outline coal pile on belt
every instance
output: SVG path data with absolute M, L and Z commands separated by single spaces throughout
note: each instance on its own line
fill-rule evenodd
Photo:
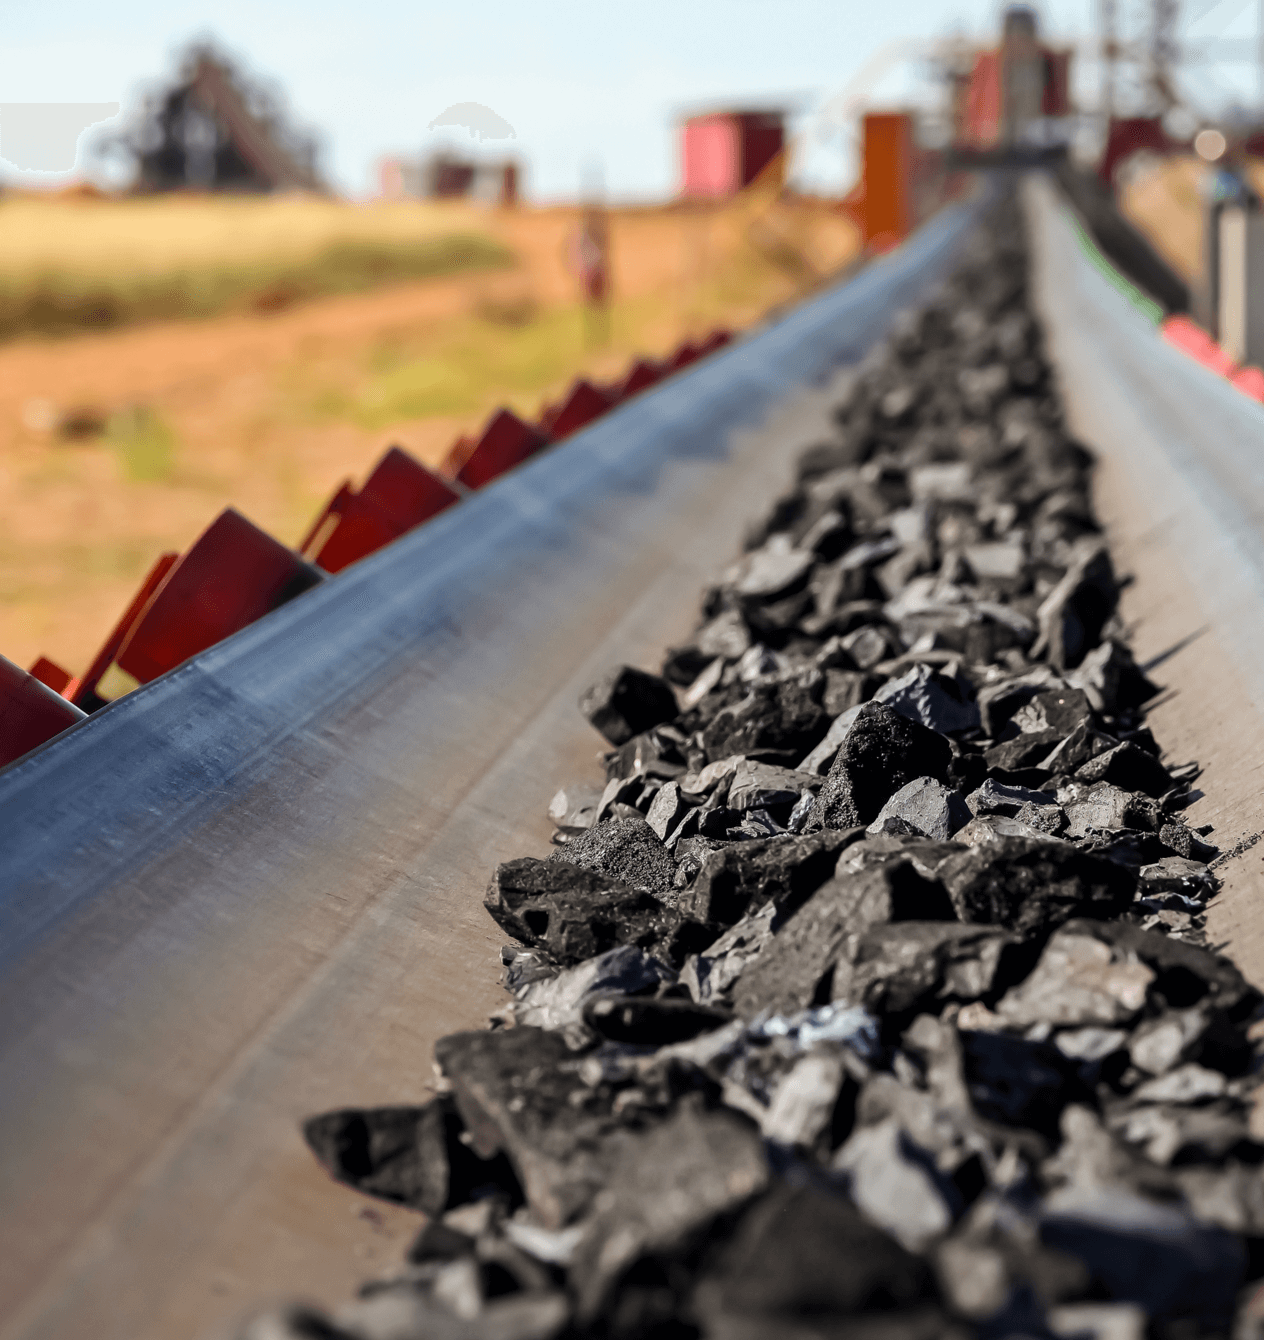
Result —
M 322 1113 L 304 1126 L 311 1150 L 336 1179 L 426 1215 L 406 1262 L 331 1317 L 298 1310 L 257 1318 L 247 1336 L 364 1340 L 714 1337 L 719 1340 L 1091 1337 L 1108 1340 L 1254 1335 L 1249 1286 L 1264 1273 L 1264 1149 L 1253 1128 L 1255 992 L 1202 935 L 1215 848 L 1183 819 L 1197 769 L 1165 758 L 1142 718 L 1155 687 L 1130 656 L 1117 614 L 1119 585 L 1089 503 L 1090 456 L 1068 436 L 1028 297 L 1022 219 L 1012 202 L 996 211 L 953 278 L 862 366 L 830 439 L 802 455 L 797 485 L 750 534 L 747 550 L 705 596 L 693 642 L 669 650 L 660 675 L 617 666 L 583 696 L 582 711 L 610 742 L 605 789 L 569 788 L 553 799 L 557 851 L 498 867 L 485 906 L 513 943 L 502 952 L 509 1002 L 491 1029 L 448 1036 L 437 1047 L 437 1095 L 425 1105 Z

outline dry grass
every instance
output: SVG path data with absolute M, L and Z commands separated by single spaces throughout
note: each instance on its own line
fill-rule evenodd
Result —
M 385 283 L 509 266 L 514 257 L 476 212 L 458 207 L 416 203 L 358 206 L 316 198 L 217 198 L 193 196 L 114 201 L 14 198 L 0 203 L 0 338 L 29 333 L 49 335 L 163 319 L 201 318 L 232 310 L 274 311 L 312 297 L 365 290 Z
M 590 341 L 567 259 L 578 216 L 572 208 L 495 213 L 459 205 L 439 211 L 437 230 L 477 230 L 519 258 L 511 271 L 447 276 L 303 302 L 273 314 L 238 313 L 192 322 L 154 324 L 51 341 L 27 338 L 0 347 L 0 652 L 24 664 L 45 653 L 74 671 L 82 669 L 158 552 L 184 549 L 224 505 L 233 505 L 289 544 L 298 541 L 320 504 L 344 477 L 362 478 L 385 447 L 395 441 L 431 463 L 502 402 L 531 417 L 580 373 L 612 378 L 638 354 L 659 355 L 717 325 L 744 328 L 856 254 L 852 226 L 828 208 L 805 203 L 763 211 L 743 203 L 720 211 L 626 210 L 612 217 L 614 295 L 607 343 Z M 45 429 L 38 409 L 65 412 L 79 406 L 103 431 L 71 441 Z M 63 206 L 88 218 L 100 215 L 117 236 L 106 205 Z

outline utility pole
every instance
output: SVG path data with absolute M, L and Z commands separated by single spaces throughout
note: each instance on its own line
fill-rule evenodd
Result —
M 1163 115 L 1179 102 L 1173 79 L 1173 69 L 1177 59 L 1176 40 L 1176 29 L 1180 0 L 1153 0 L 1150 72 L 1151 89 L 1158 103 L 1158 114 Z
M 1108 128 L 1115 113 L 1116 86 L 1115 81 L 1118 50 L 1117 19 L 1117 0 L 1100 0 L 1101 56 L 1103 64 L 1102 87 L 1102 111 Z M 1264 0 L 1260 3 L 1264 11 Z

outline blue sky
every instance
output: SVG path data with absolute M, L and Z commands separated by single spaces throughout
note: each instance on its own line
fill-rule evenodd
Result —
M 788 103 L 797 109 L 796 128 L 808 124 L 814 110 L 846 88 L 875 56 L 902 41 L 957 35 L 988 40 L 998 30 L 1000 7 L 992 0 L 777 0 L 643 0 L 597 7 L 589 0 L 552 0 L 530 6 L 490 0 L 472 7 L 455 0 L 362 0 L 354 5 L 318 0 L 200 0 L 196 3 L 122 0 L 113 5 L 66 0 L 50 7 L 0 0 L 0 102 L 117 101 L 130 106 L 144 83 L 170 71 L 176 53 L 191 37 L 210 36 L 285 89 L 296 118 L 321 132 L 324 171 L 342 191 L 358 196 L 372 190 L 379 155 L 420 152 L 446 141 L 473 147 L 461 131 L 426 131 L 427 123 L 452 102 L 475 101 L 491 107 L 516 128 L 518 138 L 503 145 L 528 160 L 527 191 L 538 199 L 574 195 L 586 164 L 600 161 L 609 192 L 616 198 L 653 198 L 670 194 L 677 176 L 672 121 L 679 109 L 710 103 Z M 1185 27 L 1193 32 L 1254 36 L 1259 0 L 1187 0 Z M 846 136 L 813 133 L 798 165 L 802 180 L 822 186 L 842 185 L 853 170 Z M 1053 41 L 1090 40 L 1096 24 L 1096 0 L 1048 0 L 1037 7 Z M 926 94 L 918 63 L 894 59 L 868 92 L 875 104 L 893 106 Z M 1241 66 L 1214 72 L 1195 70 L 1188 84 L 1202 104 L 1254 92 L 1256 74 Z M 1080 69 L 1080 90 L 1091 95 L 1097 76 L 1088 58 Z M 502 145 L 488 142 L 481 152 L 500 152 Z

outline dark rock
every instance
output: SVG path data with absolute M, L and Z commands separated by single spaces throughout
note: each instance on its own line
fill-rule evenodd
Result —
M 580 1323 L 589 1322 L 603 1311 L 620 1278 L 643 1258 L 668 1255 L 689 1244 L 719 1216 L 732 1213 L 767 1187 L 769 1172 L 759 1134 L 745 1120 L 726 1110 L 707 1112 L 686 1103 L 661 1125 L 624 1140 L 607 1183 L 595 1200 L 593 1216 L 578 1247 L 570 1274 L 578 1296 Z
M 567 786 L 556 793 L 549 805 L 548 816 L 559 828 L 574 829 L 591 827 L 596 820 L 596 812 L 602 793 L 592 786 Z
M 560 1029 L 582 1024 L 584 1003 L 593 995 L 615 993 L 623 996 L 653 991 L 661 985 L 675 982 L 675 974 L 661 962 L 633 946 L 625 945 L 562 971 L 555 976 L 525 986 L 517 992 L 512 1011 L 517 1024 L 550 1029 Z
M 631 886 L 661 895 L 671 889 L 675 873 L 675 862 L 650 824 L 639 817 L 635 819 L 611 819 L 575 836 L 561 849 L 548 858 L 551 863 L 563 863 L 603 874 Z
M 650 777 L 664 779 L 677 778 L 687 770 L 681 751 L 683 737 L 673 726 L 660 726 L 634 736 L 606 756 L 607 779 L 620 778 L 625 779 Z
M 1132 829 L 1145 832 L 1157 832 L 1165 820 L 1158 805 L 1152 799 L 1134 795 L 1107 782 L 1098 782 L 1087 786 L 1076 785 L 1062 805 L 1068 820 L 1068 837 L 1083 837 L 1095 832 L 1108 832 L 1123 829 Z
M 1230 1022 L 1240 1023 L 1251 1016 L 1262 998 L 1230 960 L 1209 950 L 1122 922 L 1083 921 L 1070 922 L 1065 928 L 1068 933 L 1092 935 L 1124 954 L 1133 955 L 1155 971 L 1152 993 L 1169 1008 L 1181 1010 L 1200 1005 L 1220 1011 Z
M 923 777 L 910 782 L 889 798 L 867 831 L 874 833 L 886 831 L 886 823 L 892 819 L 902 821 L 910 831 L 940 841 L 945 841 L 970 821 L 971 812 L 957 793 L 930 777 Z
M 939 1012 L 947 1003 L 991 1002 L 1030 970 L 1037 948 L 1013 933 L 952 922 L 901 922 L 874 926 L 858 937 L 835 963 L 831 992 L 835 1000 L 861 1006 L 879 1017 L 899 1017 L 922 1011 Z
M 893 1118 L 877 1124 L 856 1129 L 831 1161 L 831 1169 L 846 1174 L 851 1198 L 871 1222 L 877 1224 L 910 1251 L 922 1252 L 950 1229 L 962 1206 L 953 1183 L 938 1170 L 932 1157 L 915 1143 Z
M 771 750 L 785 750 L 796 759 L 802 757 L 825 735 L 830 720 L 820 702 L 825 678 L 821 675 L 815 687 L 806 687 L 792 681 L 757 685 L 738 703 L 719 712 L 702 732 L 702 743 L 709 759 L 716 760 L 735 755 L 749 756 Z
M 1172 788 L 1173 779 L 1160 762 L 1150 753 L 1129 742 L 1124 742 L 1100 754 L 1080 767 L 1075 774 L 1077 781 L 1090 784 L 1103 781 L 1128 791 L 1139 791 L 1156 799 Z
M 1081 723 L 1038 764 L 1049 773 L 1072 774 L 1096 757 L 1113 747 L 1114 742 L 1111 738 L 1093 730 L 1090 725 Z
M 1050 930 L 1075 916 L 1119 916 L 1134 898 L 1135 880 L 1121 866 L 1080 853 L 1064 842 L 1008 838 L 978 846 L 944 862 L 939 873 L 958 916 L 963 922 L 1001 925 L 1017 931 Z
M 484 902 L 489 913 L 508 934 L 524 943 L 545 950 L 560 964 L 571 965 L 596 956 L 625 943 L 651 950 L 668 945 L 680 927 L 680 915 L 647 892 L 574 864 L 523 858 L 497 867 Z
M 1091 727 L 1092 715 L 1091 705 L 1085 693 L 1078 689 L 1064 686 L 1040 690 L 1009 717 L 1011 726 L 1024 734 L 1047 732 L 1055 732 L 1066 738 L 1082 727 Z
M 1082 663 L 1070 678 L 1075 686 L 1083 690 L 1096 711 L 1109 715 L 1137 709 L 1160 691 L 1136 665 L 1130 653 L 1113 640 L 1108 640 L 1085 656 Z
M 441 1039 L 434 1050 L 437 1063 L 452 1085 L 452 1094 L 469 1135 L 471 1152 L 488 1159 L 503 1151 L 512 1165 L 535 1219 L 544 1227 L 559 1229 L 586 1208 L 605 1179 L 613 1153 L 608 1139 L 619 1127 L 609 1108 L 580 1078 L 561 1034 L 521 1026 L 509 1030 L 459 1033 Z
M 1032 833 L 1059 836 L 1068 828 L 1068 818 L 1059 805 L 1040 802 L 1027 802 L 1018 811 L 1014 817 L 1017 822 L 1025 827 Z
M 678 712 L 675 696 L 669 684 L 661 677 L 627 666 L 620 666 L 609 672 L 582 694 L 579 703 L 580 711 L 603 736 L 616 746 L 662 722 L 672 720 Z
M 669 648 L 664 659 L 662 671 L 663 677 L 670 683 L 682 688 L 688 688 L 705 671 L 716 657 L 708 655 L 696 645 Z
M 1115 1026 L 1133 1021 L 1146 1006 L 1148 989 L 1156 978 L 1152 969 L 1132 955 L 1093 936 L 1062 929 L 1051 938 L 1032 974 L 1003 998 L 997 1008 L 1002 1019 L 1011 1027 L 1023 1028 L 1042 1023 L 1056 1027 Z
M 1085 541 L 1083 549 L 1062 579 L 1041 605 L 1039 612 L 1040 638 L 1033 650 L 1033 658 L 1043 656 L 1052 664 L 1062 669 L 1078 666 L 1088 652 L 1098 645 L 1103 628 L 1118 603 L 1118 590 L 1108 552 L 1100 541 Z
M 937 671 L 925 664 L 917 664 L 897 679 L 890 680 L 875 693 L 874 701 L 884 703 L 903 715 L 934 731 L 944 734 L 971 731 L 981 724 L 978 707 L 961 682 Z
M 1215 890 L 1215 878 L 1202 861 L 1188 860 L 1179 856 L 1168 856 L 1151 863 L 1141 865 L 1139 871 L 1141 894 L 1148 896 L 1156 893 L 1169 892 L 1182 893 L 1195 898 L 1206 898 Z
M 963 1074 L 972 1105 L 981 1118 L 1010 1127 L 1024 1127 L 1051 1138 L 1056 1135 L 1060 1113 L 1067 1104 L 1084 1095 L 1074 1080 L 1074 1067 L 1051 1046 L 1000 1033 L 985 1031 L 963 1031 L 960 1035 Z
M 323 1167 L 337 1180 L 361 1192 L 416 1209 L 433 1216 L 468 1201 L 476 1191 L 491 1186 L 517 1200 L 522 1197 L 512 1170 L 502 1156 L 480 1157 L 462 1141 L 463 1125 L 452 1099 L 442 1095 L 423 1106 L 336 1110 L 306 1119 L 302 1127 L 305 1140 Z
M 695 1305 L 709 1335 L 743 1332 L 723 1332 L 727 1318 L 769 1321 L 768 1335 L 798 1335 L 806 1319 L 823 1328 L 833 1320 L 887 1313 L 935 1299 L 934 1283 L 927 1265 L 870 1222 L 844 1197 L 810 1186 L 778 1183 L 742 1217 L 735 1233 L 714 1266 L 705 1273 L 698 1288 Z M 817 1334 L 843 1334 L 831 1329 Z
M 727 802 L 730 808 L 742 811 L 757 809 L 772 809 L 797 803 L 805 790 L 816 792 L 822 786 L 819 776 L 748 759 L 742 759 L 736 766 L 729 789 Z
M 1110 1299 L 1138 1304 L 1153 1319 L 1191 1318 L 1212 1326 L 1225 1326 L 1232 1314 L 1233 1302 L 1245 1272 L 1245 1251 L 1236 1236 L 1198 1222 L 1189 1212 L 1175 1205 L 1160 1205 L 1117 1188 L 1068 1191 L 1054 1196 L 1039 1225 L 1042 1242 L 1083 1260 Z
M 663 998 L 639 998 L 610 994 L 589 996 L 584 1006 L 583 1017 L 586 1024 L 607 1040 L 631 1045 L 660 1047 L 684 1041 L 721 1027 L 731 1019 L 729 1012 L 697 1004 L 690 1000 Z
M 953 920 L 952 907 L 941 885 L 924 878 L 909 860 L 899 860 L 824 884 L 776 933 L 772 941 L 744 971 L 733 994 L 736 1011 L 747 1018 L 765 1009 L 788 1014 L 815 1004 L 827 1004 L 832 998 L 834 964 L 840 957 L 850 957 L 847 944 L 849 937 L 860 937 L 870 926 L 893 921 Z
M 828 716 L 835 717 L 871 699 L 881 682 L 876 676 L 860 671 L 851 671 L 829 667 L 825 671 L 826 683 L 822 698 L 822 705 Z
M 821 1047 L 802 1055 L 778 1082 L 761 1124 L 763 1137 L 775 1145 L 803 1151 L 823 1159 L 847 1137 L 853 1126 L 858 1084 L 841 1050 Z
M 1004 785 L 989 777 L 982 785 L 967 796 L 965 803 L 973 814 L 999 814 L 1016 818 L 1025 805 L 1057 808 L 1056 796 L 1028 788 Z
M 657 792 L 646 815 L 646 821 L 660 841 L 664 841 L 677 827 L 691 807 L 682 797 L 678 783 L 670 781 Z
M 1023 734 L 988 748 L 984 756 L 989 768 L 1011 772 L 1040 766 L 1043 761 L 1060 742 L 1062 737 L 1055 731 L 1047 730 L 1030 734 Z
M 944 782 L 953 753 L 946 738 L 882 705 L 870 703 L 861 707 L 839 750 L 813 811 L 813 821 L 825 827 L 846 829 L 871 823 L 891 796 L 909 782 L 924 776 Z
M 809 550 L 794 549 L 780 542 L 780 537 L 774 537 L 766 546 L 748 554 L 741 560 L 733 588 L 738 597 L 748 600 L 769 603 L 789 594 L 802 585 L 816 560 L 815 554 Z
M 831 876 L 841 851 L 863 835 L 861 829 L 838 831 L 830 830 L 809 835 L 783 837 L 725 847 L 709 855 L 692 886 L 677 903 L 681 913 L 701 922 L 729 926 L 770 900 L 787 910 L 795 908 Z
M 728 1006 L 735 985 L 748 963 L 758 955 L 773 937 L 772 923 L 777 910 L 774 903 L 768 902 L 756 912 L 744 917 L 700 953 L 690 957 L 682 967 L 679 980 L 689 991 L 695 1002 Z

